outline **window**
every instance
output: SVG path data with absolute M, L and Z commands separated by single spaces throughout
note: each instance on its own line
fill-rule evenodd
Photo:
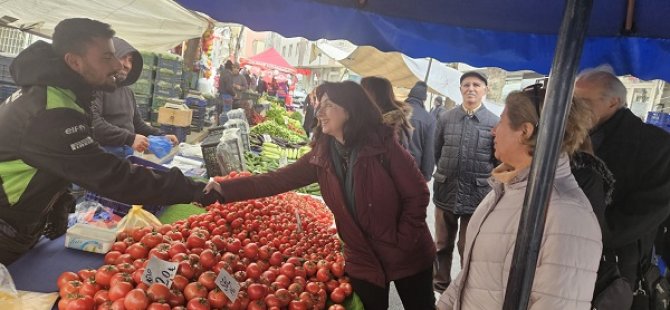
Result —
M 289 46 L 289 50 L 288 57 L 292 57 L 293 51 L 293 46 L 292 44 Z
M 283 46 L 282 49 L 282 56 L 286 56 L 286 46 Z

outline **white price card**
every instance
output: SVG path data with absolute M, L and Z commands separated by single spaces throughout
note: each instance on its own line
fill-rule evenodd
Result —
M 178 262 L 170 262 L 162 260 L 152 255 L 142 276 L 142 280 L 145 284 L 150 285 L 154 283 L 160 283 L 165 284 L 169 289 L 177 272 L 178 266 Z
M 221 270 L 215 281 L 216 284 L 233 303 L 236 299 L 240 290 L 240 285 L 234 277 L 228 273 L 225 269 L 221 269 Z
M 297 209 L 296 208 L 295 213 L 297 224 L 297 233 L 301 234 L 302 232 L 302 220 L 300 215 Z
M 263 134 L 263 141 L 266 142 L 271 143 L 273 142 L 271 136 L 268 134 Z

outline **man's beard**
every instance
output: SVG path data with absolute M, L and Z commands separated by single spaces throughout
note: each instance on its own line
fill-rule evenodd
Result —
M 106 78 L 104 83 L 100 84 L 93 84 L 89 81 L 91 80 L 94 75 L 89 68 L 91 67 L 87 67 L 82 74 L 87 82 L 92 88 L 94 90 L 98 90 L 107 92 L 111 92 L 117 89 L 117 81 L 115 76 L 112 80 L 112 82 L 108 82 Z M 91 78 L 87 78 L 87 77 L 91 77 Z

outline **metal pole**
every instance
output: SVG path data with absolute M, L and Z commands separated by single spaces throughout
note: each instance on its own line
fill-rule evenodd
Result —
M 546 212 L 552 188 L 568 111 L 573 93 L 574 82 L 582 51 L 593 0 L 567 0 L 549 80 L 544 107 L 540 121 L 537 145 L 534 155 L 517 235 L 515 248 L 503 306 L 503 310 L 527 310 L 544 228 Z
M 431 58 L 429 58 L 429 61 L 428 66 L 424 80 L 425 83 L 427 84 L 429 76 L 430 76 L 430 72 L 432 64 L 433 59 Z

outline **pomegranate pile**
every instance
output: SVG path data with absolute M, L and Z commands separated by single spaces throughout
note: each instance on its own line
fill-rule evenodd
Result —
M 323 309 L 336 310 L 345 309 L 342 303 L 353 294 L 352 287 L 344 273 L 344 258 L 341 252 L 341 243 L 336 234 L 331 213 L 323 203 L 311 197 L 292 193 L 287 193 L 267 198 L 228 204 L 214 204 L 208 207 L 206 213 L 192 216 L 172 224 L 165 224 L 158 228 L 144 227 L 119 233 L 111 251 L 105 255 L 104 265 L 96 270 L 81 270 L 77 272 L 64 272 L 57 280 L 60 294 L 59 309 L 125 309 L 132 310 L 153 309 Z M 151 256 L 164 260 L 178 263 L 177 272 L 170 287 L 160 283 L 147 284 L 141 280 Z M 215 280 L 221 271 L 229 272 L 241 286 L 234 302 L 216 285 Z M 221 179 L 250 175 L 233 173 Z

